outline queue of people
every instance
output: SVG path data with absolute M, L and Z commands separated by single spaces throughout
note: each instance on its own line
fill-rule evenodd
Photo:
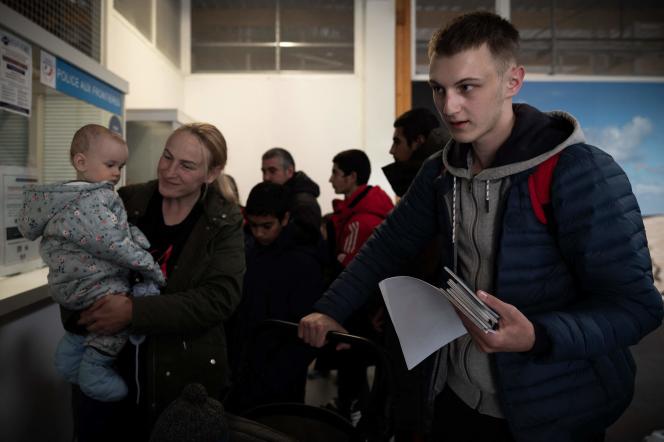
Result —
M 525 104 L 513 104 L 526 74 L 518 59 L 519 34 L 510 23 L 495 14 L 480 12 L 461 16 L 433 35 L 430 45 L 430 80 L 434 102 L 445 127 L 426 109 L 414 109 L 396 118 L 391 153 L 396 161 L 382 169 L 399 200 L 396 205 L 381 188 L 369 184 L 371 165 L 363 150 L 344 150 L 332 158 L 330 184 L 340 196 L 326 217 L 318 204 L 319 186 L 297 166 L 286 148 L 272 147 L 261 157 L 262 182 L 253 187 L 242 210 L 234 181 L 224 173 L 228 153 L 225 138 L 215 126 L 201 122 L 182 126 L 170 134 L 157 165 L 157 180 L 113 189 L 128 158 L 124 141 L 101 126 L 87 125 L 75 134 L 70 151 L 77 181 L 29 188 L 17 224 L 27 238 L 42 238 L 41 254 L 49 267 L 49 285 L 61 309 L 65 334 L 56 352 L 57 371 L 73 386 L 72 403 L 77 441 L 149 440 L 163 412 L 176 419 L 172 404 L 192 404 L 211 417 L 241 412 L 256 405 L 285 401 L 303 402 L 307 370 L 329 331 L 349 331 L 378 340 L 390 356 L 395 374 L 395 440 L 505 440 L 599 441 L 628 405 L 633 393 L 634 365 L 628 349 L 662 322 L 662 301 L 653 284 L 650 259 L 639 209 L 626 176 L 609 155 L 585 143 L 579 122 L 566 112 L 543 113 Z M 496 333 L 486 334 L 461 317 L 468 331 L 409 372 L 376 287 L 380 279 L 406 273 L 441 286 L 443 264 L 455 270 L 501 318 Z M 366 365 L 350 350 L 330 363 L 339 370 L 339 412 L 349 418 L 366 385 Z M 528 177 L 539 164 L 557 155 L 548 210 L 551 225 L 542 225 L 530 206 Z M 275 336 L 253 336 L 264 318 L 299 322 L 300 341 L 284 348 Z M 215 440 L 227 440 L 228 424 L 211 425 Z

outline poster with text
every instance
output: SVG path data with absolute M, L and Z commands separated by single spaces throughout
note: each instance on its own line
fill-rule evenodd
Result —
M 31 112 L 32 94 L 32 48 L 30 44 L 4 31 L 0 30 L 0 108 L 8 111 L 29 117 Z

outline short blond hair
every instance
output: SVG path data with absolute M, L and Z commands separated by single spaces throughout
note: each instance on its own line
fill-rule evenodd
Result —
M 225 138 L 216 126 L 206 123 L 197 122 L 183 125 L 176 129 L 169 137 L 168 141 L 177 134 L 185 132 L 194 136 L 205 148 L 209 154 L 210 161 L 207 167 L 207 171 L 219 166 L 223 169 L 227 161 L 227 146 Z
M 74 156 L 79 153 L 86 153 L 90 148 L 93 145 L 102 137 L 109 137 L 114 140 L 125 145 L 127 144 L 119 135 L 100 125 L 96 124 L 87 124 L 76 131 L 72 140 L 70 148 L 70 161 L 73 161 Z
M 223 172 L 227 162 L 227 146 L 225 138 L 218 128 L 210 123 L 197 122 L 183 125 L 175 130 L 168 138 L 167 145 L 171 138 L 180 133 L 188 133 L 194 136 L 204 147 L 209 154 L 210 161 L 206 164 L 208 172 L 219 166 L 222 172 L 216 181 L 216 187 L 222 195 L 227 201 L 237 203 L 239 198 Z

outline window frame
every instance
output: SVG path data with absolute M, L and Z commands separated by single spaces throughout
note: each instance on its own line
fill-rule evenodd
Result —
M 551 62 L 548 73 L 536 72 L 529 72 L 526 64 L 527 79 L 535 81 L 544 81 L 553 78 L 560 79 L 564 81 L 585 81 L 589 80 L 594 81 L 634 81 L 657 82 L 664 81 L 664 74 L 660 75 L 609 75 L 587 74 L 569 74 L 561 73 L 565 66 L 560 64 L 557 58 L 558 53 L 556 49 L 556 45 L 557 41 L 554 33 L 554 37 L 551 41 Z M 411 0 L 411 14 L 413 26 L 411 28 L 411 81 L 428 81 L 428 74 L 424 73 L 417 73 L 417 67 L 416 63 L 417 57 L 417 43 L 416 39 L 417 23 L 416 6 L 417 0 Z M 511 0 L 495 0 L 494 11 L 507 19 L 511 19 Z
M 239 48 L 243 47 L 258 48 L 275 47 L 275 69 L 245 70 L 193 70 L 191 62 L 192 48 L 191 29 L 192 25 L 191 16 L 191 0 L 181 0 L 187 4 L 188 22 L 188 41 L 186 42 L 188 50 L 187 63 L 187 73 L 191 75 L 317 75 L 357 75 L 360 71 L 357 60 L 361 60 L 361 48 L 358 47 L 363 35 L 361 25 L 364 15 L 364 7 L 365 0 L 353 0 L 353 43 L 347 43 L 281 42 L 280 0 L 275 0 L 275 6 L 277 10 L 275 16 L 275 42 L 252 42 L 248 43 L 232 42 L 218 42 L 209 46 L 220 47 Z M 353 70 L 342 71 L 320 70 L 309 70 L 281 69 L 281 48 L 296 48 L 295 47 L 308 48 L 306 47 L 319 48 L 329 47 L 340 48 L 353 48 Z

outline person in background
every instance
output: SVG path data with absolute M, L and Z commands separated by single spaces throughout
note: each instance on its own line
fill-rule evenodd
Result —
M 344 195 L 344 199 L 334 199 L 333 204 L 334 213 L 329 217 L 327 228 L 327 238 L 331 256 L 332 267 L 327 276 L 331 281 L 351 263 L 364 243 L 368 239 L 379 224 L 383 222 L 394 206 L 389 196 L 378 186 L 368 185 L 371 172 L 371 164 L 366 154 L 362 150 L 352 149 L 338 153 L 333 159 L 332 173 L 329 180 L 336 194 Z M 324 370 L 326 361 L 338 366 L 338 399 L 335 406 L 342 415 L 349 417 L 354 424 L 361 417 L 358 411 L 365 404 L 368 387 L 366 373 L 367 364 L 363 354 L 353 348 L 339 352 L 323 354 L 317 364 L 319 370 Z M 381 303 L 377 294 L 347 321 L 346 325 L 351 333 L 376 340 L 379 339 L 372 321 L 380 307 Z M 372 291 L 376 291 L 377 285 Z
M 449 133 L 445 127 L 441 127 L 438 118 L 426 108 L 414 108 L 400 115 L 393 124 L 394 128 L 393 142 L 389 153 L 394 157 L 394 162 L 382 168 L 383 172 L 398 198 L 403 197 L 426 159 L 442 149 L 450 138 Z M 396 442 L 424 439 L 431 432 L 432 420 L 431 406 L 425 406 L 428 394 L 421 386 L 435 368 L 435 357 L 430 357 L 409 371 L 402 357 L 391 357 L 395 385 L 393 396 Z M 440 249 L 442 245 L 442 237 L 437 234 L 415 258 L 403 273 L 435 284 L 441 263 Z M 389 353 L 400 354 L 401 348 L 394 328 L 383 308 L 380 327 L 384 336 L 384 344 Z
M 425 160 L 433 154 L 441 150 L 451 137 L 445 128 L 440 126 L 439 120 L 432 112 L 425 108 L 414 108 L 400 115 L 394 122 L 393 141 L 389 152 L 394 157 L 394 162 L 382 168 L 383 172 L 396 195 L 400 198 L 404 195 Z
M 115 190 L 128 156 L 127 144 L 121 138 L 102 126 L 88 123 L 74 134 L 70 149 L 70 160 L 76 171 L 76 180 L 28 187 L 24 192 L 24 203 L 17 217 L 18 228 L 26 238 L 33 240 L 41 236 L 40 253 L 49 270 L 49 290 L 55 301 L 69 309 L 79 311 L 86 309 L 108 293 L 131 293 L 130 274 L 136 271 L 144 281 L 134 286 L 135 293 L 159 294 L 159 288 L 165 281 L 159 267 L 147 250 L 149 244 L 142 232 L 128 224 L 123 204 Z M 85 394 L 99 401 L 117 401 L 127 396 L 127 385 L 114 369 L 115 359 L 128 340 L 127 329 L 122 329 L 112 335 L 90 334 L 86 336 L 66 332 L 56 348 L 55 368 L 69 383 L 78 385 Z
M 334 199 L 333 204 L 333 213 L 329 220 L 328 227 L 328 240 L 334 247 L 334 253 L 336 261 L 341 269 L 347 267 L 374 230 L 387 216 L 394 206 L 389 197 L 379 186 L 374 186 L 367 184 L 371 174 L 371 165 L 368 157 L 363 151 L 355 149 L 339 152 L 333 159 L 332 172 L 329 181 L 334 189 L 335 193 L 343 195 L 344 199 Z
M 529 105 L 512 103 L 524 83 L 525 69 L 519 62 L 519 33 L 510 22 L 490 12 L 475 12 L 459 16 L 434 34 L 429 44 L 429 73 L 434 102 L 453 139 L 440 154 L 427 160 L 401 202 L 317 304 L 313 313 L 301 319 L 299 334 L 307 342 L 320 347 L 330 330 L 344 331 L 340 323 L 365 303 L 370 292 L 380 280 L 400 273 L 408 262 L 438 233 L 445 238 L 441 251 L 443 263 L 455 271 L 500 318 L 496 332 L 485 333 L 460 314 L 468 333 L 442 348 L 437 355 L 438 370 L 425 387 L 435 399 L 433 439 L 453 441 L 511 440 L 602 441 L 606 429 L 627 409 L 634 392 L 635 367 L 629 348 L 662 323 L 663 302 L 653 283 L 652 267 L 640 209 L 625 173 L 607 153 L 586 143 L 578 121 L 565 112 L 543 113 Z M 556 162 L 549 185 L 551 201 L 538 207 L 528 179 L 538 167 L 553 158 Z M 443 286 L 443 269 L 437 285 Z
M 258 405 L 280 402 L 304 402 L 307 368 L 314 356 L 312 349 L 297 339 L 293 333 L 291 341 L 277 330 L 258 331 L 261 322 L 268 319 L 296 322 L 305 314 L 311 312 L 312 306 L 323 292 L 323 278 L 317 248 L 305 242 L 298 242 L 294 235 L 288 212 L 289 196 L 284 186 L 269 182 L 256 184 L 250 193 L 244 210 L 250 232 L 246 240 L 246 270 L 242 301 L 227 326 L 229 338 L 229 355 L 233 376 L 233 386 L 230 396 L 225 402 L 229 410 L 237 413 Z
M 304 236 L 314 243 L 319 240 L 319 231 L 321 223 L 321 210 L 317 200 L 320 193 L 319 186 L 302 171 L 296 171 L 295 161 L 290 153 L 285 149 L 278 147 L 274 147 L 265 152 L 262 157 L 261 169 L 264 180 L 285 186 L 289 193 L 289 204 L 290 222 L 297 226 L 299 236 Z
M 242 219 L 238 205 L 231 203 L 233 196 L 222 194 L 217 181 L 227 161 L 227 147 L 224 137 L 215 126 L 205 123 L 191 123 L 178 128 L 169 136 L 157 166 L 157 180 L 121 188 L 119 193 L 125 205 L 129 220 L 143 231 L 151 244 L 151 252 L 168 280 L 161 295 L 137 298 L 123 295 L 107 295 L 79 315 L 63 310 L 63 318 L 69 331 L 87 332 L 108 335 L 126 328 L 132 333 L 147 336 L 138 353 L 124 351 L 120 353 L 118 369 L 130 387 L 128 398 L 110 405 L 93 400 L 75 390 L 73 400 L 78 442 L 117 440 L 146 441 L 157 417 L 166 406 L 179 396 L 184 386 L 193 382 L 202 384 L 213 398 L 222 399 L 229 385 L 230 370 L 227 363 L 226 338 L 223 324 L 231 315 L 240 302 L 245 265 Z

